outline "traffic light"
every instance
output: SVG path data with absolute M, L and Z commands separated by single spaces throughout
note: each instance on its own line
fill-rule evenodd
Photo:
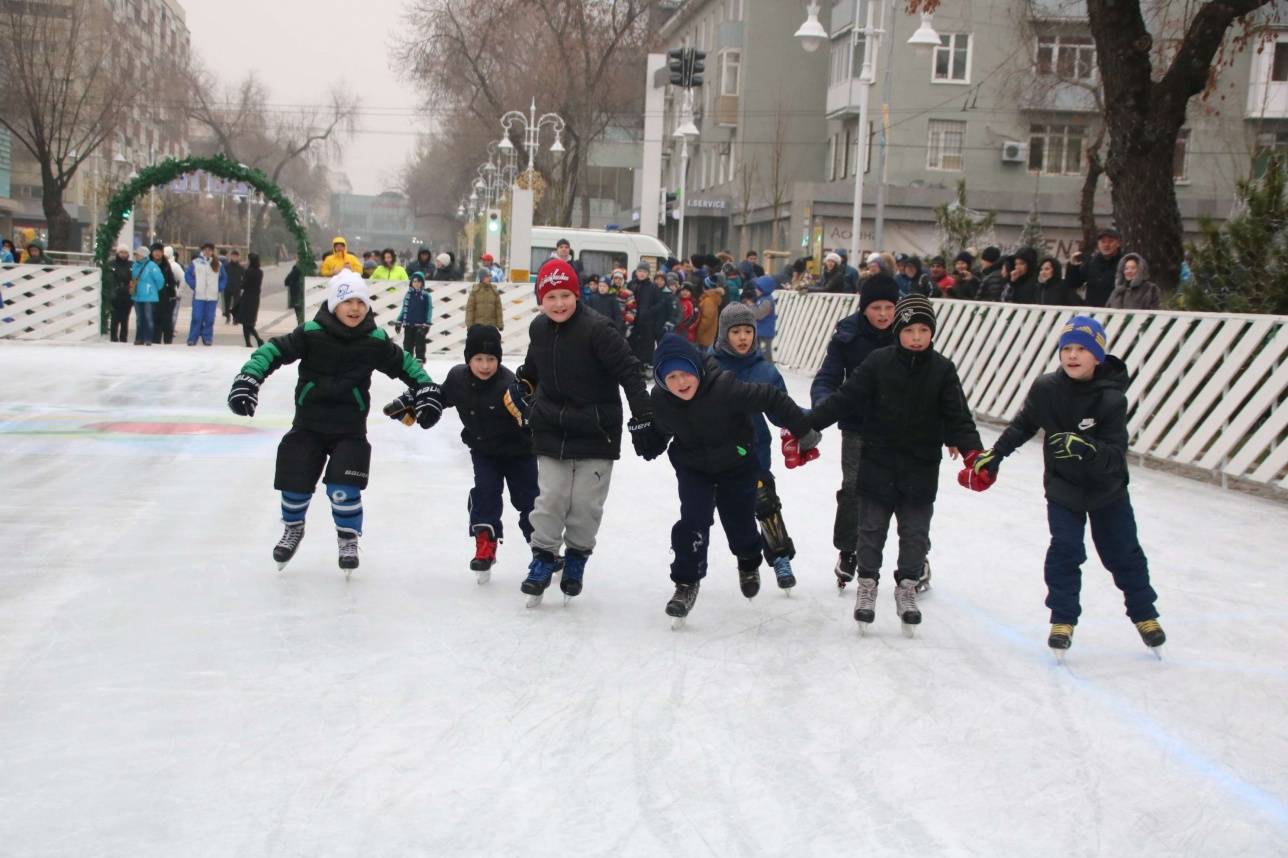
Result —
M 489 212 L 487 227 L 488 231 L 492 233 L 498 233 L 500 230 L 500 215 L 499 211 L 493 210 Z
M 670 75 L 670 83 L 675 86 L 684 87 L 684 79 L 685 49 L 674 49 L 668 52 L 668 68 Z
M 672 209 L 678 201 L 678 193 L 674 192 L 666 192 L 665 197 L 665 208 L 668 210 Z
M 707 55 L 705 51 L 690 49 L 691 55 L 691 61 L 689 66 L 688 81 L 688 87 L 699 87 L 703 85 L 703 79 L 702 74 L 705 69 L 705 59 Z

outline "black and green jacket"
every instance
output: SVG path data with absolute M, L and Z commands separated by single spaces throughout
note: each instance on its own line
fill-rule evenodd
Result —
M 412 387 L 432 381 L 424 369 L 411 356 L 389 341 L 386 331 L 377 327 L 370 313 L 357 328 L 346 327 L 323 304 L 313 319 L 284 336 L 274 337 L 254 352 L 241 371 L 262 380 L 283 365 L 300 361 L 294 399 L 296 404 L 293 427 L 334 434 L 365 434 L 367 417 L 370 410 L 370 384 L 372 372 L 377 370 Z

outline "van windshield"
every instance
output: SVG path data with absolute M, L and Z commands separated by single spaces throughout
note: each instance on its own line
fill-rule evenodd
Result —
M 554 253 L 555 248 L 552 246 L 539 246 L 533 245 L 531 251 L 531 262 L 530 271 L 534 273 L 538 272 L 544 264 Z
M 616 251 L 592 250 L 583 250 L 579 255 L 585 277 L 595 273 L 606 279 L 615 267 L 627 268 L 628 258 L 625 253 Z

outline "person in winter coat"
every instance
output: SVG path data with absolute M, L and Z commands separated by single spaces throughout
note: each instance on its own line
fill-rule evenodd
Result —
M 407 266 L 406 269 L 409 275 L 419 270 L 424 276 L 424 279 L 428 281 L 432 276 L 436 267 L 431 249 L 427 246 L 422 246 L 418 249 L 416 260 Z
M 1121 257 L 1121 237 L 1118 231 L 1110 226 L 1099 230 L 1096 251 L 1084 260 L 1082 252 L 1075 253 L 1071 258 L 1065 278 L 1069 288 L 1080 291 L 1084 290 L 1083 303 L 1089 307 L 1105 307 L 1115 287 L 1118 267 Z
M 242 279 L 246 269 L 242 265 L 239 251 L 233 250 L 229 253 L 227 261 L 224 265 L 226 285 L 222 293 L 223 313 L 226 325 L 236 321 L 233 317 L 232 309 L 238 304 L 242 286 Z
M 347 269 L 359 274 L 363 274 L 363 266 L 360 259 L 348 251 L 346 239 L 338 236 L 332 239 L 333 252 L 323 259 L 319 272 L 322 277 L 331 277 L 343 270 Z
M 129 341 L 129 318 L 133 310 L 131 293 L 132 267 L 129 248 L 122 245 L 116 248 L 116 254 L 111 263 L 110 341 L 124 343 Z
M 394 250 L 387 248 L 381 252 L 381 264 L 375 268 L 369 279 L 385 281 L 406 281 L 410 279 L 407 271 L 397 263 L 397 255 Z
M 51 264 L 44 251 L 44 243 L 38 240 L 32 240 L 27 246 L 25 255 L 22 261 L 23 264 L 41 266 L 47 266 Z
M 839 254 L 831 252 L 824 257 L 823 268 L 821 276 L 810 291 L 836 294 L 845 293 L 848 289 L 848 282 L 845 268 Z
M 892 343 L 895 306 L 900 299 L 899 288 L 892 278 L 873 276 L 864 282 L 860 295 L 860 310 L 838 322 L 828 343 L 824 359 L 811 384 L 810 394 L 812 406 L 818 406 L 839 390 L 871 353 Z M 862 448 L 863 415 L 861 411 L 840 417 L 842 485 L 836 494 L 833 543 L 839 555 L 834 569 L 839 589 L 854 579 L 857 567 L 857 546 L 859 498 L 857 484 Z
M 677 587 L 665 610 L 670 617 L 685 618 L 694 605 L 700 584 L 706 573 L 710 529 L 717 510 L 731 551 L 736 556 L 741 593 L 750 599 L 759 593 L 762 547 L 757 525 L 757 483 L 762 472 L 760 459 L 752 453 L 756 437 L 753 419 L 764 413 L 790 429 L 804 451 L 817 445 L 818 433 L 811 431 L 807 415 L 782 390 L 770 384 L 750 384 L 721 369 L 717 361 L 705 359 L 692 344 L 675 335 L 667 335 L 657 349 L 654 376 L 656 384 L 650 396 L 655 421 L 638 448 L 647 460 L 666 452 L 676 474 L 681 514 L 671 530 L 672 551 L 671 578 Z M 747 342 L 754 347 L 754 333 Z
M 501 332 L 493 326 L 477 324 L 468 327 L 464 352 L 466 362 L 450 369 L 440 389 L 444 408 L 455 407 L 462 424 L 461 441 L 469 448 L 474 474 L 474 484 L 468 495 L 469 533 L 475 540 L 475 555 L 470 565 L 481 583 L 488 581 L 496 559 L 498 543 L 503 540 L 503 490 L 508 486 L 511 504 L 519 514 L 519 528 L 526 542 L 532 537 L 530 518 L 538 492 L 538 469 L 536 457 L 532 453 L 530 432 L 512 419 L 504 401 L 515 380 L 514 374 L 501 364 L 502 348 Z M 384 409 L 386 414 L 409 425 L 414 423 L 414 395 L 409 391 Z
M 991 449 L 966 460 L 958 482 L 980 492 L 994 483 L 1001 462 L 1041 430 L 1044 434 L 1044 485 L 1051 538 L 1044 566 L 1051 626 L 1047 645 L 1060 653 L 1068 649 L 1080 614 L 1081 568 L 1086 559 L 1085 530 L 1088 519 L 1097 553 L 1124 596 L 1126 611 L 1147 647 L 1156 648 L 1166 641 L 1158 621 L 1157 596 L 1150 583 L 1147 560 L 1139 542 L 1134 513 L 1128 491 L 1127 368 L 1120 359 L 1106 353 L 1107 337 L 1103 326 L 1090 316 L 1074 316 L 1063 326 L 1058 340 L 1060 368 L 1035 380 L 1020 410 Z
M 246 346 L 251 347 L 252 336 L 256 342 L 256 347 L 263 345 L 264 341 L 257 332 L 256 328 L 262 290 L 263 274 L 259 254 L 252 252 L 248 254 L 248 266 L 243 277 L 240 297 L 234 308 L 234 317 L 242 327 Z
M 968 251 L 962 251 L 954 258 L 953 286 L 945 293 L 945 297 L 961 300 L 973 300 L 978 296 L 980 288 L 980 280 L 973 270 L 974 258 Z
M 281 513 L 285 531 L 272 552 L 280 568 L 292 559 L 303 537 L 306 514 L 319 478 L 324 480 L 337 535 L 339 567 L 348 574 L 359 565 L 358 543 L 363 527 L 362 490 L 368 486 L 371 452 L 366 430 L 372 372 L 379 371 L 410 386 L 417 423 L 429 429 L 441 417 L 442 403 L 439 390 L 419 364 L 389 341 L 387 333 L 375 324 L 368 285 L 359 274 L 346 268 L 327 282 L 327 299 L 314 318 L 287 335 L 275 337 L 252 353 L 233 381 L 228 397 L 229 410 L 241 416 L 254 416 L 261 386 L 268 376 L 284 365 L 301 362 L 294 395 L 295 411 L 292 427 L 278 445 L 274 488 L 281 492 Z
M 698 347 L 704 350 L 711 348 L 717 338 L 719 323 L 719 317 L 723 304 L 723 287 L 715 285 L 703 290 L 698 303 L 698 320 L 695 333 L 694 341 Z
M 423 273 L 417 271 L 410 276 L 410 282 L 395 323 L 395 332 L 403 334 L 403 350 L 423 364 L 426 358 L 426 345 L 429 329 L 432 322 L 432 296 L 427 288 Z
M 1076 292 L 1068 288 L 1062 277 L 1062 268 L 1060 262 L 1053 257 L 1046 257 L 1040 263 L 1038 269 L 1038 287 L 1039 291 L 1037 303 L 1045 305 L 1064 306 L 1078 306 L 1080 301 Z
M 435 269 L 428 279 L 434 281 L 455 281 L 456 275 L 453 256 L 446 252 L 441 252 L 435 258 Z
M 982 267 L 980 273 L 980 284 L 978 295 L 979 301 L 994 302 L 999 301 L 1009 281 L 1003 269 L 1002 260 L 1000 249 L 994 246 L 989 246 L 981 253 Z
M 292 267 L 284 280 L 288 297 L 288 308 L 294 309 L 298 324 L 303 324 L 304 308 L 304 276 L 297 261 Z
M 922 617 L 916 602 L 917 584 L 924 573 L 943 446 L 978 453 L 983 447 L 953 362 L 933 349 L 936 320 L 932 303 L 924 296 L 910 295 L 896 304 L 894 329 L 897 344 L 873 351 L 839 390 L 814 407 L 809 416 L 813 428 L 821 430 L 846 415 L 863 416 L 861 460 L 857 482 L 860 499 L 858 537 L 858 592 L 854 617 L 864 628 L 874 620 L 876 593 L 890 518 L 897 518 L 899 539 L 895 600 L 904 627 L 919 625 Z
M 190 263 L 185 272 L 185 282 L 193 291 L 192 312 L 187 342 L 188 346 L 194 346 L 199 338 L 208 346 L 213 345 L 213 329 L 216 309 L 220 295 L 226 287 L 226 273 L 220 270 L 214 257 L 214 246 L 210 242 L 202 245 L 200 252 Z M 213 260 L 216 264 L 212 267 Z
M 480 257 L 479 264 L 479 271 L 487 270 L 491 276 L 491 283 L 498 284 L 504 281 L 505 275 L 503 269 L 497 264 L 491 253 L 485 253 Z
M 765 270 L 759 263 L 758 253 L 753 250 L 747 252 L 743 261 L 739 263 L 737 267 L 739 275 L 744 282 L 749 282 L 766 274 Z
M 936 256 L 931 258 L 929 265 L 929 279 L 936 289 L 932 297 L 949 296 L 956 284 L 954 278 L 948 273 L 946 259 L 942 256 Z
M 12 241 L 8 239 L 4 239 L 0 244 L 0 264 L 16 264 L 18 254 L 15 246 Z
M 1020 304 L 1034 304 L 1038 302 L 1037 254 L 1032 247 L 1023 247 L 1016 251 L 1012 259 L 1012 267 L 1010 273 L 1010 282 L 1003 297 L 1003 301 Z
M 660 308 L 657 315 L 658 326 L 655 330 L 656 339 L 660 341 L 661 337 L 674 330 L 679 318 L 679 304 L 675 288 L 672 284 L 672 275 L 660 271 L 652 278 L 656 287 Z M 678 278 L 673 282 L 678 286 Z
M 658 289 L 652 281 L 648 265 L 642 262 L 636 268 L 629 286 L 634 294 L 636 303 L 636 319 L 629 338 L 632 350 L 646 372 L 650 371 L 654 351 L 659 335 L 659 329 L 663 323 L 661 319 L 665 306 L 661 299 Z
M 687 282 L 679 286 L 677 294 L 679 309 L 679 317 L 674 332 L 692 343 L 696 342 L 698 321 L 700 321 L 698 309 L 693 299 L 692 288 Z
M 921 295 L 927 297 L 939 297 L 938 289 L 932 281 L 930 276 L 923 270 L 920 258 L 916 256 L 906 256 L 902 265 L 903 279 L 895 281 L 900 284 L 901 296 L 914 295 Z
M 777 314 L 776 309 L 776 291 L 778 287 L 778 280 L 771 276 L 759 276 L 751 284 L 754 291 L 754 316 L 759 349 L 764 361 L 773 366 L 773 342 L 776 335 Z
M 1161 289 L 1149 279 L 1149 269 L 1144 257 L 1136 253 L 1127 253 L 1120 259 L 1117 275 L 1116 286 L 1107 303 L 1108 308 L 1151 310 L 1158 309 L 1161 305 Z
M 149 258 L 145 249 L 139 246 L 134 253 L 135 260 L 131 270 L 131 292 L 136 314 L 136 328 L 135 345 L 144 345 L 149 346 L 153 344 L 155 309 L 159 299 L 159 294 L 165 283 L 164 276 L 156 262 Z
M 585 303 L 588 308 L 608 318 L 615 328 L 625 336 L 625 322 L 622 316 L 622 308 L 617 296 L 611 293 L 609 283 L 602 281 L 593 281 L 591 285 L 594 290 Z
M 492 326 L 503 332 L 505 322 L 502 304 L 491 270 L 483 267 L 478 273 L 478 281 L 470 289 L 467 297 L 465 318 L 467 329 L 475 325 Z
M 163 262 L 161 266 L 163 273 L 169 270 L 166 287 L 162 292 L 162 299 L 159 303 L 156 327 L 160 341 L 165 344 L 173 343 L 181 301 L 179 288 L 185 281 L 184 268 L 176 261 L 173 247 L 167 245 L 162 247 Z

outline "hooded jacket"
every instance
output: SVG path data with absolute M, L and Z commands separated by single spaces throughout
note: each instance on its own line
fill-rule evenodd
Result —
M 358 274 L 363 274 L 363 265 L 361 260 L 347 251 L 347 244 L 342 237 L 336 237 L 332 243 L 332 248 L 336 244 L 342 245 L 345 249 L 338 253 L 334 251 L 325 257 L 319 270 L 320 276 L 331 277 L 338 273 L 346 267 Z
M 1025 261 L 1027 266 L 1027 272 L 1021 277 L 1010 281 L 1005 290 L 1003 300 L 1011 303 L 1024 304 L 1034 304 L 1039 303 L 1039 293 L 1037 277 L 1037 260 L 1036 251 L 1030 247 L 1022 247 L 1015 254 L 1015 258 Z
M 1039 275 L 1042 266 L 1049 263 L 1053 266 L 1053 277 L 1045 283 L 1039 282 L 1038 303 L 1044 305 L 1077 307 L 1082 303 L 1076 292 L 1068 287 L 1063 279 L 1061 262 L 1053 257 L 1045 257 L 1039 264 Z
M 133 263 L 131 271 L 131 276 L 135 283 L 132 299 L 136 303 L 158 303 L 160 291 L 165 285 L 164 277 L 157 263 L 148 257 Z
M 431 382 L 429 376 L 411 355 L 392 343 L 383 329 L 376 326 L 373 313 L 369 313 L 358 326 L 350 328 L 334 316 L 323 303 L 313 319 L 286 335 L 273 338 L 256 350 L 240 370 L 262 381 L 281 366 L 299 361 L 300 365 L 294 396 L 296 406 L 293 427 L 331 434 L 365 434 L 367 417 L 370 410 L 370 384 L 372 372 L 377 370 L 412 387 Z
M 745 469 L 761 470 L 768 469 L 755 450 L 757 433 L 754 420 L 764 413 L 777 425 L 783 425 L 798 436 L 809 431 L 809 417 L 792 401 L 785 391 L 771 384 L 743 382 L 732 372 L 724 371 L 715 357 L 704 358 L 693 344 L 672 333 L 663 338 L 656 351 L 655 366 L 678 356 L 698 368 L 699 388 L 693 399 L 685 401 L 671 394 L 661 382 L 650 392 L 656 428 L 672 439 L 668 455 L 673 465 L 713 476 L 739 472 Z
M 1149 270 L 1145 259 L 1137 253 L 1129 253 L 1122 256 L 1118 264 L 1114 290 L 1107 302 L 1108 308 L 1157 310 L 1161 305 L 1161 291 L 1157 285 L 1149 280 Z M 1125 281 L 1123 270 L 1125 262 L 1129 259 L 1135 259 L 1137 263 L 1137 272 L 1130 282 Z
M 417 253 L 417 259 L 406 266 L 406 270 L 409 276 L 419 271 L 423 274 L 426 280 L 430 279 L 435 270 L 436 266 L 434 262 L 432 250 L 426 246 L 421 246 Z
M 813 380 L 810 391 L 812 405 L 816 407 L 841 388 L 848 379 L 872 352 L 893 343 L 893 326 L 883 331 L 874 327 L 862 312 L 857 312 L 839 321 L 827 346 L 825 357 Z M 863 415 L 861 410 L 848 412 L 838 420 L 841 431 L 861 432 L 863 427 Z
M 444 407 L 455 407 L 463 427 L 461 438 L 471 451 L 490 456 L 510 457 L 531 455 L 531 437 L 528 430 L 519 427 L 505 406 L 504 398 L 514 379 L 514 373 L 501 365 L 490 379 L 482 380 L 474 375 L 467 364 L 459 364 L 451 369 L 441 387 Z
M 432 322 L 433 311 L 432 296 L 427 288 L 416 289 L 412 284 L 418 280 L 423 284 L 423 278 L 418 277 L 409 283 L 396 322 L 410 327 L 415 326 L 429 326 Z
M 369 279 L 373 280 L 396 281 L 408 281 L 410 278 L 408 272 L 400 265 L 395 262 L 392 267 L 387 267 L 382 264 L 378 266 L 373 270 Z
M 712 354 L 721 369 L 733 375 L 742 383 L 770 385 L 786 393 L 787 389 L 784 379 L 776 367 L 765 359 L 757 344 L 753 344 L 751 351 L 746 355 L 739 355 L 728 345 L 727 334 L 717 344 Z M 751 415 L 753 426 L 756 458 L 762 471 L 771 471 L 772 457 L 773 436 L 763 415 L 758 413 Z M 771 421 L 777 426 L 776 418 L 770 417 Z
M 709 348 L 714 344 L 718 331 L 719 317 L 723 304 L 723 296 L 719 288 L 704 289 L 698 301 L 697 310 L 699 314 L 695 330 L 694 343 L 703 348 Z
M 501 300 L 495 283 L 484 283 L 480 281 L 471 286 L 466 300 L 466 328 L 476 324 L 489 325 L 503 331 L 505 322 Z
M 771 339 L 776 336 L 776 326 L 777 318 L 775 293 L 779 284 L 777 279 L 771 276 L 759 276 L 752 282 L 759 295 L 756 300 L 755 311 L 757 335 L 758 339 Z
M 1126 367 L 1116 356 L 1108 355 L 1090 381 L 1074 381 L 1061 369 L 1039 377 L 1031 387 L 1020 411 L 1001 434 L 993 449 L 1002 458 L 1008 456 L 1041 430 L 1047 436 L 1059 432 L 1074 432 L 1092 441 L 1096 448 L 1095 456 L 1082 460 L 1057 460 L 1050 446 L 1044 443 L 1044 489 L 1048 500 L 1072 510 L 1089 512 L 1111 505 L 1121 498 L 1129 483 L 1126 458 L 1128 442 L 1126 389 L 1130 379 Z

